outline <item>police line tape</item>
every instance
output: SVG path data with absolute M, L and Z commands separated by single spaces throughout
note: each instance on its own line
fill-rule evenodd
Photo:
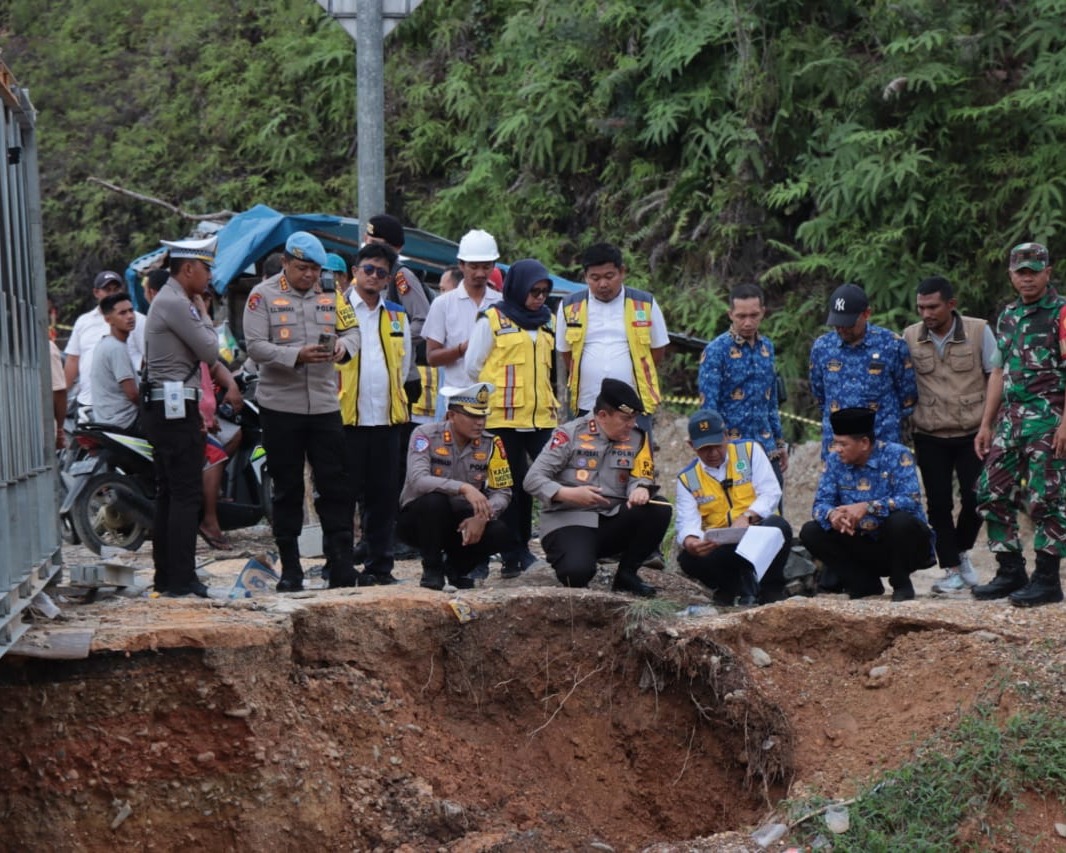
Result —
M 685 406 L 699 406 L 701 402 L 700 397 L 663 396 L 662 401 L 666 403 Z M 821 428 L 821 422 L 789 412 L 779 410 L 779 415 L 783 418 Z

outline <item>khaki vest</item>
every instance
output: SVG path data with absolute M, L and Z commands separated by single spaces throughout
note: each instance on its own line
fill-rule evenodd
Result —
M 648 292 L 626 287 L 624 291 L 624 320 L 636 389 L 647 413 L 652 415 L 661 401 L 661 397 L 657 372 L 651 350 L 652 297 Z M 580 363 L 587 327 L 589 291 L 583 289 L 564 300 L 563 314 L 566 325 L 565 338 L 571 349 L 571 367 L 568 385 L 571 407 L 575 412 L 577 408 Z
M 909 348 L 918 386 L 918 401 L 913 413 L 912 420 L 915 431 L 946 438 L 975 434 L 979 428 L 984 408 L 987 381 L 982 362 L 982 345 L 986 320 L 956 315 L 957 321 L 953 336 L 946 344 L 943 359 L 938 356 L 936 347 L 923 323 L 913 324 L 904 331 L 904 338 Z
M 692 495 L 697 505 L 703 530 L 727 527 L 754 503 L 757 498 L 752 480 L 752 442 L 745 441 L 727 444 L 727 480 L 732 482 L 728 488 L 706 472 L 698 460 L 679 474 L 679 480 Z
M 551 367 L 554 350 L 554 331 L 550 323 L 538 330 L 535 342 L 528 332 L 511 321 L 497 306 L 489 306 L 484 313 L 493 335 L 493 346 L 480 372 L 479 381 L 492 383 L 495 388 L 490 400 L 490 409 L 486 424 L 488 429 L 509 428 L 554 428 L 558 423 L 559 404 L 553 392 L 551 380 Z

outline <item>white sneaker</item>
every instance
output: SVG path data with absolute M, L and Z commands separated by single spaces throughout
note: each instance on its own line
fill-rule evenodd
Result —
M 960 552 L 960 558 L 959 573 L 964 583 L 969 587 L 976 586 L 979 582 L 978 576 L 971 562 L 968 552 Z
M 968 585 L 962 577 L 958 568 L 947 569 L 945 578 L 933 584 L 930 590 L 934 593 L 945 594 L 963 591 L 968 588 Z

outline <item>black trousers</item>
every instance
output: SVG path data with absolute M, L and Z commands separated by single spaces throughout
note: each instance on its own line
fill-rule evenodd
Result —
M 514 483 L 511 501 L 501 518 L 510 531 L 517 546 L 516 551 L 502 554 L 504 560 L 517 559 L 528 546 L 532 533 L 533 498 L 521 487 L 532 461 L 540 454 L 552 433 L 552 429 L 540 429 L 528 431 L 506 428 L 495 428 L 492 433 L 499 436 L 504 446 Z
M 315 508 L 321 522 L 327 560 L 338 560 L 337 566 L 343 574 L 352 564 L 353 514 L 350 510 L 349 490 L 344 478 L 344 447 L 342 425 L 339 411 L 312 415 L 281 412 L 261 407 L 261 421 L 268 468 L 273 484 L 273 532 L 279 548 L 293 548 L 303 526 L 304 480 L 305 460 L 310 463 L 314 480 Z
M 891 513 L 881 526 L 876 540 L 862 533 L 847 535 L 834 530 L 824 530 L 818 522 L 811 520 L 801 528 L 800 539 L 812 556 L 819 559 L 835 572 L 849 593 L 864 594 L 881 591 L 880 577 L 888 577 L 894 588 L 908 583 L 910 573 L 930 566 L 930 530 L 920 519 L 909 513 L 898 511 Z
M 169 420 L 164 417 L 164 401 L 152 401 L 145 406 L 143 416 L 147 436 L 152 444 L 156 481 L 156 493 L 152 548 L 154 568 L 154 586 L 157 592 L 185 591 L 197 581 L 195 573 L 195 545 L 202 505 L 202 471 L 204 463 L 204 438 L 197 402 L 186 400 L 184 418 Z
M 567 526 L 552 531 L 542 538 L 542 544 L 560 582 L 569 587 L 585 588 L 596 574 L 598 558 L 619 555 L 618 574 L 635 574 L 644 561 L 660 546 L 671 520 L 672 508 L 666 505 L 651 503 L 630 508 L 624 505 L 614 516 L 600 515 L 598 527 Z
M 693 556 L 683 549 L 678 553 L 678 563 L 683 572 L 715 591 L 717 598 L 731 602 L 742 593 L 745 577 L 754 575 L 754 568 L 750 562 L 736 553 L 736 544 L 719 545 L 710 554 L 700 557 Z M 783 572 L 789 556 L 794 532 L 789 523 L 779 515 L 772 515 L 760 521 L 759 526 L 777 527 L 784 536 L 784 543 L 759 583 L 759 598 L 767 601 L 778 600 L 782 593 L 785 581 Z
M 369 551 L 364 567 L 373 574 L 389 575 L 394 566 L 392 538 L 398 511 L 399 485 L 397 470 L 401 459 L 402 425 L 389 426 L 344 426 L 345 470 L 349 492 L 349 519 L 354 516 L 356 499 L 361 499 L 363 510 L 362 537 Z
M 449 580 L 466 576 L 479 563 L 491 555 L 507 548 L 511 543 L 510 533 L 499 518 L 488 523 L 479 542 L 464 547 L 458 527 L 463 520 L 474 515 L 468 504 L 460 508 L 454 507 L 449 496 L 439 493 L 429 493 L 413 500 L 400 511 L 396 531 L 401 540 L 419 549 L 424 570 L 434 572 L 446 571 Z
M 959 566 L 960 552 L 967 551 L 974 545 L 983 520 L 978 512 L 975 487 L 982 465 L 974 449 L 974 435 L 951 438 L 942 438 L 914 432 L 913 438 L 917 462 L 926 494 L 929 520 L 936 535 L 936 551 L 940 567 L 951 568 Z M 957 520 L 954 516 L 954 478 L 959 482 L 960 509 Z

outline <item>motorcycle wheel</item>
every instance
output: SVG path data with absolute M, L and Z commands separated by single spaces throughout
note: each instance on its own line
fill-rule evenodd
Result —
M 124 488 L 137 489 L 137 485 L 127 477 L 107 470 L 91 479 L 76 499 L 71 513 L 74 528 L 82 543 L 98 555 L 104 546 L 121 548 L 132 551 L 138 549 L 147 538 L 148 529 L 135 521 L 109 500 L 117 483 L 121 483 Z

